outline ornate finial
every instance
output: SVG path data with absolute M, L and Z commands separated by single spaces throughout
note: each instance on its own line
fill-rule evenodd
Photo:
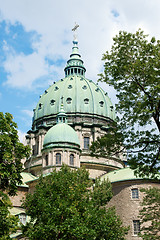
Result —
M 74 41 L 72 42 L 77 43 L 78 43 L 77 36 L 77 30 L 79 26 L 75 21 L 75 25 L 72 30 L 74 33 L 73 38 L 74 36 Z

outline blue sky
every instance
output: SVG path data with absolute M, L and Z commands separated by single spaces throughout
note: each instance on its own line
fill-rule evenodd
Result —
M 98 79 L 97 74 L 103 71 L 102 54 L 111 47 L 112 39 L 120 30 L 124 30 L 134 32 L 140 28 L 150 35 L 160 39 L 160 31 L 159 27 L 160 17 L 160 4 L 159 0 L 96 0 L 83 0 L 80 2 L 72 0 L 5 0 L 0 0 L 0 111 L 12 113 L 15 121 L 18 125 L 19 133 L 21 139 L 31 127 L 33 109 L 38 101 L 40 96 L 52 83 L 64 77 L 64 68 L 67 60 L 71 52 L 73 35 L 71 29 L 73 28 L 75 21 L 80 25 L 78 32 L 79 48 L 87 70 L 86 77 L 95 81 Z M 114 90 L 102 83 L 101 85 L 108 93 L 114 104 L 116 100 Z

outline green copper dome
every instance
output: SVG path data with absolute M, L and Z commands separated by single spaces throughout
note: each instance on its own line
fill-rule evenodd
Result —
M 44 139 L 43 146 L 45 148 L 57 146 L 62 146 L 65 144 L 69 144 L 76 145 L 79 149 L 80 145 L 80 142 L 78 138 L 78 136 L 74 129 L 66 123 L 66 116 L 62 106 L 61 104 L 61 109 L 58 115 L 57 116 L 57 124 L 49 129 Z
M 70 126 L 65 123 L 59 123 L 54 126 L 50 128 L 45 136 L 43 144 L 44 148 L 49 147 L 56 146 L 54 145 L 58 146 L 57 143 L 60 146 L 66 143 L 72 144 L 80 146 L 80 142 L 79 141 L 78 136 L 74 129 Z
M 115 113 L 110 99 L 107 94 L 103 90 L 103 89 L 96 84 L 91 80 L 85 78 L 85 72 L 86 70 L 84 66 L 80 55 L 78 51 L 78 41 L 74 40 L 73 43 L 72 53 L 70 57 L 64 70 L 65 72 L 65 78 L 61 79 L 60 81 L 56 82 L 46 90 L 42 96 L 40 96 L 40 99 L 34 111 L 34 116 L 33 121 L 40 119 L 44 117 L 49 117 L 57 114 L 60 110 L 61 99 L 63 96 L 63 101 L 64 107 L 66 114 L 71 113 L 80 113 L 104 116 L 109 118 L 113 120 L 115 119 Z

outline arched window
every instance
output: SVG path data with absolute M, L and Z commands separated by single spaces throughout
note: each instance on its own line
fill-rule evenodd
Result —
M 24 225 L 26 225 L 26 214 L 24 213 L 22 213 L 18 215 L 20 222 Z
M 74 166 L 72 165 L 74 165 L 74 155 L 72 154 L 70 154 L 70 165 Z
M 60 153 L 56 153 L 56 164 L 59 165 L 61 164 L 61 154 Z
M 48 166 L 48 154 L 47 156 L 46 154 L 45 159 L 46 166 Z
M 138 188 L 133 188 L 132 190 L 131 188 L 132 198 L 133 199 L 139 199 L 139 193 Z
M 89 149 L 89 137 L 84 137 L 84 149 Z

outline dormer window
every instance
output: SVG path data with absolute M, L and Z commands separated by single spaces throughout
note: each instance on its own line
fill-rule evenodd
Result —
M 87 86 L 85 85 L 81 88 L 85 90 L 87 89 Z
M 113 111 L 113 106 L 110 106 L 111 111 Z
M 56 85 L 55 90 L 56 91 L 59 89 Z
M 55 105 L 55 100 L 53 99 L 51 99 L 50 103 L 51 105 Z
M 101 101 L 99 103 L 101 108 L 102 106 L 103 108 L 104 103 L 105 102 Z
M 66 100 L 67 104 L 71 104 L 72 99 L 71 98 L 67 98 Z
M 68 89 L 71 89 L 72 87 L 72 85 L 70 85 L 69 84 Z
M 39 103 L 39 109 L 43 108 L 42 107 L 42 103 Z
M 85 98 L 84 101 L 85 104 L 88 104 L 89 103 L 89 99 L 87 98 Z
M 99 90 L 98 86 L 95 90 L 97 93 Z

